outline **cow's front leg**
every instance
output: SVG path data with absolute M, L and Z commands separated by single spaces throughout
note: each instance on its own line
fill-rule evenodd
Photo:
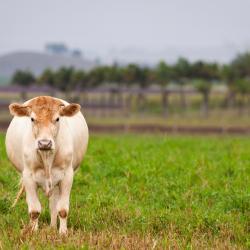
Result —
M 28 206 L 28 210 L 30 218 L 30 224 L 32 228 L 32 230 L 37 230 L 38 228 L 38 218 L 41 212 L 41 206 L 40 202 L 38 198 L 37 191 L 37 185 L 33 179 L 32 178 L 32 173 L 28 170 L 24 170 L 23 173 L 23 179 L 22 177 L 23 184 L 25 188 L 26 196 L 26 201 Z
M 57 216 L 58 214 L 57 209 L 57 205 L 59 197 L 59 187 L 57 186 L 55 186 L 50 197 L 49 198 L 49 202 L 51 217 L 51 224 L 50 222 L 51 227 L 55 227 L 56 229 L 57 223 Z
M 71 189 L 73 181 L 73 169 L 71 166 L 66 169 L 64 177 L 60 182 L 59 184 L 60 194 L 59 199 L 57 205 L 57 209 L 60 221 L 59 233 L 62 234 L 66 234 L 67 232 L 67 219 L 69 211 L 69 202 Z

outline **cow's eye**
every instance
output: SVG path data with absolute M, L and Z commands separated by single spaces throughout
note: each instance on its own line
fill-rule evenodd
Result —
M 59 116 L 56 120 L 56 122 L 59 122 Z
M 32 116 L 31 121 L 32 122 L 34 122 L 34 118 Z

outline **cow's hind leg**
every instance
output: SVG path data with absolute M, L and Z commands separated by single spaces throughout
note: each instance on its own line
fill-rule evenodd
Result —
M 40 202 L 38 198 L 37 191 L 37 186 L 35 182 L 30 177 L 30 173 L 29 173 L 25 171 L 23 173 L 23 183 L 26 193 L 26 201 L 28 206 L 28 210 L 30 218 L 30 223 L 32 230 L 37 230 L 38 228 L 38 218 L 41 212 L 41 206 Z
M 55 186 L 49 199 L 49 203 L 51 218 L 51 224 L 50 222 L 51 227 L 55 227 L 56 229 L 57 223 L 57 213 L 58 215 L 57 209 L 57 205 L 59 197 L 59 187 L 57 186 Z
M 60 189 L 60 196 L 57 205 L 57 209 L 60 221 L 59 233 L 62 234 L 68 233 L 67 232 L 67 220 L 69 209 L 69 201 L 71 189 L 73 181 L 73 169 L 74 168 L 70 167 L 66 170 L 64 177 L 60 183 L 59 187 Z

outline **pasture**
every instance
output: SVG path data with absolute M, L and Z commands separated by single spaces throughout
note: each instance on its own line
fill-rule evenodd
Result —
M 164 249 L 170 247 L 174 249 L 202 249 L 206 248 L 221 249 L 246 249 L 250 247 L 250 138 L 244 137 L 201 137 L 150 135 L 95 135 L 91 137 L 88 151 L 85 160 L 75 176 L 71 198 L 71 206 L 69 216 L 69 233 L 67 237 L 62 237 L 48 227 L 50 217 L 46 198 L 40 193 L 43 208 L 39 223 L 40 230 L 32 235 L 27 228 L 28 218 L 27 209 L 24 197 L 18 202 L 16 207 L 12 210 L 11 205 L 18 190 L 18 175 L 7 159 L 4 146 L 4 137 L 2 133 L 0 140 L 0 249 L 57 249 Z

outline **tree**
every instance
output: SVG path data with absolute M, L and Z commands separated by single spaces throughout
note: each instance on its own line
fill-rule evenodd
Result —
M 89 71 L 86 77 L 88 86 L 92 88 L 94 88 L 104 83 L 105 79 L 105 68 L 101 66 L 99 67 L 93 68 L 93 69 Z
M 174 78 L 175 74 L 173 68 L 165 63 L 166 62 L 162 61 L 156 66 L 155 71 L 155 79 L 157 83 L 161 86 L 162 90 L 162 98 L 163 112 L 165 117 L 169 116 L 168 115 L 168 94 L 169 94 L 166 88 L 170 81 Z
M 231 64 L 229 65 L 223 65 L 221 72 L 221 77 L 224 81 L 225 80 L 228 90 L 228 94 L 226 98 L 226 102 L 228 107 L 230 108 L 234 106 L 235 100 L 236 90 L 236 86 L 235 82 L 237 78 L 235 71 L 232 66 Z
M 31 85 L 33 82 L 34 84 L 35 79 L 34 75 L 29 71 L 23 71 L 19 70 L 15 72 L 12 78 L 12 82 L 15 84 L 19 85 L 20 86 L 27 87 Z
M 192 78 L 194 79 L 195 87 L 202 95 L 203 97 L 203 101 L 201 106 L 201 110 L 203 110 L 204 114 L 204 116 L 208 116 L 209 104 L 209 97 L 211 90 L 212 84 L 218 80 L 219 78 L 219 69 L 217 64 L 211 63 L 205 63 L 201 61 L 198 61 L 192 65 Z
M 87 88 L 86 73 L 82 70 L 76 70 L 74 71 L 73 71 L 70 77 L 70 85 L 72 89 L 79 88 L 87 89 L 85 88 Z
M 60 90 L 64 92 L 65 92 L 67 100 L 68 99 L 70 99 L 70 92 L 76 87 L 70 84 L 72 84 L 71 79 L 72 75 L 74 71 L 74 70 L 71 66 L 70 68 L 62 67 L 60 68 L 60 69 L 55 72 L 55 86 Z
M 48 68 L 49 69 L 45 69 L 38 79 L 38 83 L 43 85 L 43 84 L 47 85 L 51 87 L 51 96 L 54 96 L 55 92 L 55 74 L 52 70 Z
M 201 106 L 201 110 L 205 117 L 209 116 L 208 115 L 209 107 L 209 97 L 212 85 L 211 82 L 203 79 L 200 79 L 195 81 L 195 87 L 197 90 L 197 91 L 201 93 L 203 97 L 203 101 Z
M 137 82 L 138 84 L 138 80 L 140 77 L 140 68 L 135 64 L 130 64 L 126 66 L 123 71 L 122 78 L 123 82 L 128 86 L 131 86 L 136 84 Z
M 141 110 L 145 102 L 145 98 L 144 91 L 149 85 L 151 83 L 150 79 L 152 75 L 151 73 L 151 69 L 150 69 L 147 67 L 142 67 L 144 68 L 139 68 L 139 69 L 136 76 L 137 78 L 136 80 L 139 86 L 139 92 L 137 98 L 137 103 L 140 110 Z
M 104 73 L 104 80 L 105 82 L 113 85 L 114 88 L 114 85 L 118 86 L 118 85 L 121 81 L 122 74 L 121 73 L 121 69 L 118 65 L 114 63 L 113 65 L 109 66 L 107 66 L 103 67 Z
M 201 61 L 197 61 L 191 65 L 191 68 L 190 77 L 194 79 L 204 79 L 210 81 L 218 80 L 220 78 L 219 69 L 218 65 L 215 63 L 206 63 Z
M 140 68 L 135 64 L 130 64 L 123 68 L 123 69 L 121 72 L 121 80 L 126 87 L 131 88 L 132 86 L 137 84 L 140 77 Z M 127 106 L 131 106 L 132 98 L 132 94 L 130 90 L 130 93 L 127 98 Z M 137 100 L 141 99 L 140 98 L 139 96 Z
M 250 77 L 250 52 L 248 52 L 246 53 L 240 54 L 236 56 L 236 58 L 232 61 L 230 65 L 231 65 L 232 69 L 233 69 L 235 78 L 240 79 L 238 78 L 243 78 Z
M 228 88 L 228 92 L 227 101 L 228 107 L 232 107 L 233 106 L 235 102 L 235 98 L 236 94 L 239 90 L 237 86 L 239 84 L 241 85 L 240 80 L 238 83 L 237 80 L 240 79 L 250 78 L 250 54 L 249 52 L 237 55 L 235 59 L 233 59 L 231 63 L 227 65 L 224 65 L 221 72 L 222 79 L 224 79 L 226 83 Z
M 20 86 L 24 88 L 23 89 L 21 93 L 21 96 L 23 100 L 26 100 L 26 92 L 25 88 L 29 87 L 29 86 L 35 82 L 35 78 L 33 74 L 29 71 L 23 71 L 19 70 L 15 72 L 12 78 L 12 83 Z
M 184 87 L 188 79 L 190 78 L 191 74 L 191 67 L 187 59 L 183 58 L 179 58 L 179 59 L 175 65 L 174 64 L 174 68 L 176 75 L 175 79 L 177 84 L 180 86 L 180 97 L 182 110 L 185 110 L 186 108 L 186 100 L 185 96 Z
M 77 90 L 76 93 L 77 94 L 74 101 L 79 101 L 81 96 L 80 93 L 85 91 L 87 87 L 87 83 L 86 74 L 83 70 L 74 70 L 71 75 L 70 80 L 70 85 L 72 90 Z M 87 94 L 86 96 L 84 92 L 84 96 L 86 100 L 87 98 Z
M 236 93 L 238 93 L 240 97 L 239 104 L 239 114 L 242 114 L 243 112 L 243 108 L 245 100 L 245 98 L 250 92 L 250 79 L 248 78 L 243 78 L 236 80 L 235 89 Z
M 38 83 L 43 84 L 50 85 L 48 86 L 54 87 L 55 83 L 55 77 L 54 72 L 50 69 L 48 68 L 44 70 L 38 79 Z
M 121 104 L 123 102 L 123 98 L 121 90 L 122 78 L 122 69 L 115 63 L 111 66 L 109 66 L 105 67 L 104 72 L 105 70 L 104 77 L 104 81 L 110 85 L 110 104 L 119 103 Z

